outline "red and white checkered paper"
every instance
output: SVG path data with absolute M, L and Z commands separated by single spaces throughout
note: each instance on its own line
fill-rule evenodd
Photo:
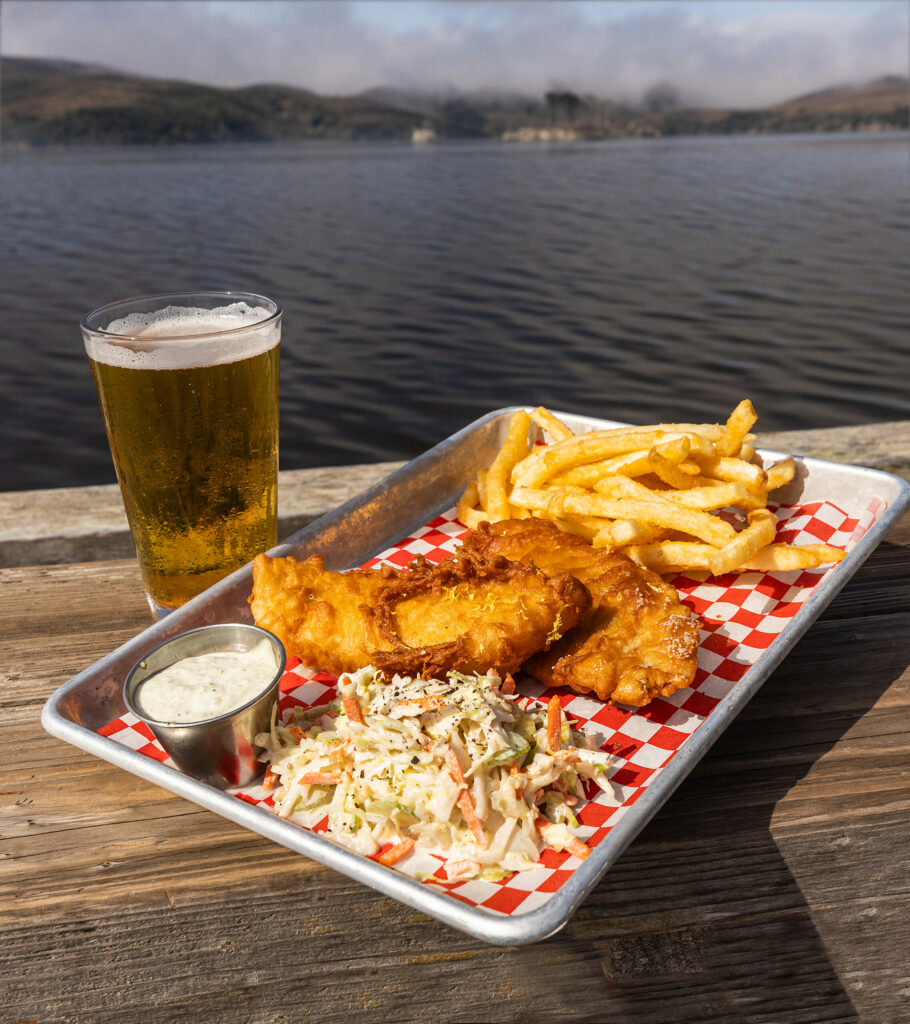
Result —
M 702 622 L 697 674 L 693 686 L 639 708 L 616 707 L 566 689 L 549 690 L 528 676 L 519 677 L 518 691 L 526 700 L 547 702 L 555 692 L 567 714 L 614 756 L 611 777 L 614 799 L 592 785 L 586 801 L 575 808 L 580 827 L 577 834 L 593 848 L 600 843 L 766 649 L 770 647 L 829 572 L 830 568 L 805 571 L 731 574 L 704 582 L 704 574 L 680 575 L 671 580 Z M 540 907 L 569 879 L 581 861 L 572 854 L 547 849 L 535 869 L 516 873 L 503 881 L 447 880 L 444 858 L 417 850 L 393 868 L 411 876 L 426 874 L 425 883 L 446 891 L 455 899 L 500 914 L 526 913 Z M 850 551 L 885 507 L 876 498 L 861 516 L 852 517 L 830 502 L 816 502 L 799 506 L 772 506 L 779 519 L 777 540 L 795 543 L 827 543 Z M 452 554 L 468 531 L 456 520 L 454 508 L 365 564 L 366 569 L 382 564 L 403 568 L 418 554 L 436 563 Z M 335 677 L 303 666 L 293 657 L 281 682 L 280 710 L 327 703 L 335 696 Z M 163 763 L 169 759 L 146 726 L 128 713 L 99 730 L 100 734 Z M 273 797 L 260 786 L 230 791 L 239 799 L 271 809 Z M 327 822 L 324 818 L 312 831 L 326 832 Z

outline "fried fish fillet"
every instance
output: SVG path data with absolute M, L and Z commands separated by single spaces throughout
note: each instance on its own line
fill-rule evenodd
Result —
M 450 669 L 482 673 L 493 667 L 502 674 L 517 670 L 532 654 L 545 649 L 566 630 L 576 625 L 592 603 L 586 588 L 569 574 L 548 574 L 497 555 L 490 558 L 461 552 L 437 565 L 419 557 L 404 573 L 387 567 L 341 573 L 326 571 L 322 557 L 316 554 L 303 561 L 259 555 L 253 562 L 253 590 L 250 602 L 256 624 L 278 635 L 289 652 L 308 665 L 338 674 L 372 664 L 386 672 L 439 676 Z
M 540 518 L 481 524 L 466 540 L 461 550 L 470 555 L 486 557 L 502 556 L 534 566 L 549 575 L 569 573 L 585 584 L 592 597 L 592 605 L 579 624 L 546 651 L 533 656 L 523 667 L 546 685 L 565 686 L 625 705 L 643 706 L 657 695 L 666 696 L 692 683 L 695 674 L 699 633 L 698 621 L 680 601 L 677 590 L 651 571 L 641 568 L 621 554 L 608 553 Z

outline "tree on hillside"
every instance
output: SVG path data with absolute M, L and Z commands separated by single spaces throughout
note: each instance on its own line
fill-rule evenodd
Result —
M 644 110 L 648 113 L 660 113 L 680 106 L 680 98 L 678 90 L 670 82 L 662 81 L 650 87 L 645 93 L 643 99 Z
M 574 92 L 566 90 L 552 90 L 544 93 L 550 121 L 557 123 L 564 118 L 571 123 L 582 104 L 580 97 Z

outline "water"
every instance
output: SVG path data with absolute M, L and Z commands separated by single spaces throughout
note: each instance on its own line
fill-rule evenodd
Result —
M 475 143 L 419 148 L 396 145 L 319 144 L 8 153 L 0 169 L 0 394 L 3 417 L 0 490 L 101 483 L 115 479 L 78 327 L 80 316 L 95 305 L 137 294 L 209 287 L 266 293 L 284 305 L 281 448 L 283 469 L 411 457 L 486 411 L 504 404 L 535 403 L 633 422 L 722 418 L 743 395 L 753 398 L 765 430 L 910 418 L 910 213 L 907 134 L 880 135 L 649 140 L 544 147 Z

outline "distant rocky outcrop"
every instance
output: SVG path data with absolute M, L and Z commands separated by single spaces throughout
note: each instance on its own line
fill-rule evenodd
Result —
M 64 61 L 6 57 L 2 58 L 2 141 L 23 146 L 66 144 L 163 144 L 187 142 L 256 142 L 313 139 L 376 139 L 420 143 L 455 138 L 491 138 L 523 142 L 568 142 L 585 139 L 674 135 L 893 129 L 908 127 L 908 79 L 889 76 L 860 87 L 832 88 L 757 110 L 679 108 L 677 92 L 667 83 L 651 90 L 637 108 L 566 90 L 550 91 L 540 98 L 493 90 L 438 95 L 377 88 L 351 97 L 323 96 L 305 89 L 268 84 L 229 89 L 129 75 L 104 68 Z

